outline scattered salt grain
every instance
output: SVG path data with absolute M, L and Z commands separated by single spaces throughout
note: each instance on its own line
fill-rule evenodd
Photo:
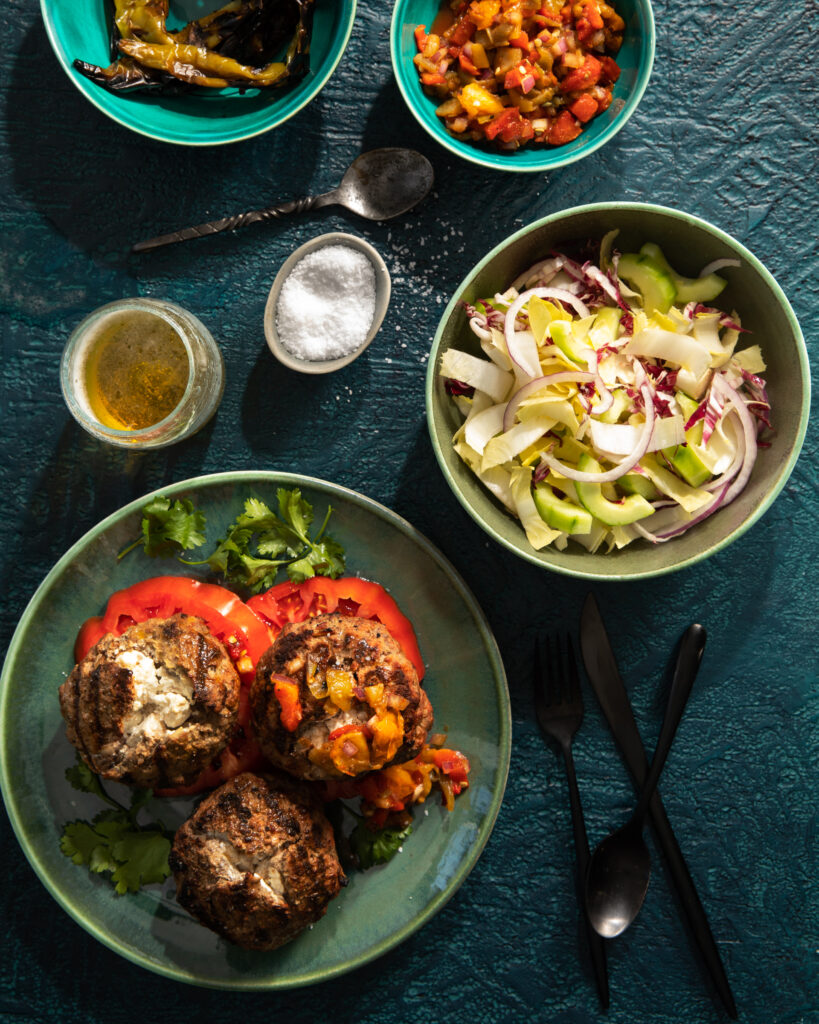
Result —
M 373 322 L 376 296 L 376 278 L 372 263 L 364 253 L 344 244 L 331 244 L 313 251 L 298 261 L 281 288 L 276 313 L 276 330 L 283 346 L 292 356 L 309 361 L 336 359 L 349 354 L 363 344 Z

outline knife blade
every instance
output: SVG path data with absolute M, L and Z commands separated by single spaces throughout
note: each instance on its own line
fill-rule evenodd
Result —
M 580 640 L 583 659 L 587 674 L 618 746 L 638 790 L 642 787 L 650 767 L 631 707 L 594 594 L 588 594 L 581 616 Z M 727 1012 L 732 1019 L 737 1019 L 737 1009 L 719 952 L 694 883 L 658 793 L 654 794 L 649 807 L 650 817 L 691 930 L 719 995 Z

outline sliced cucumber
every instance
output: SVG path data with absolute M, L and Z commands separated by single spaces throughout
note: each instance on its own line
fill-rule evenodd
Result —
M 701 486 L 712 477 L 712 473 L 688 444 L 682 444 L 663 450 L 663 455 L 675 471 L 691 486 L 696 488 Z
M 650 314 L 656 311 L 665 314 L 677 298 L 677 289 L 671 276 L 662 266 L 649 256 L 644 254 L 627 253 L 621 256 L 618 265 L 618 275 L 626 280 L 630 286 L 640 292 L 646 313 Z
M 727 283 L 724 279 L 713 273 L 701 278 L 687 278 L 680 275 L 671 267 L 659 246 L 654 243 L 646 243 L 641 248 L 640 252 L 653 260 L 670 276 L 677 290 L 676 302 L 680 305 L 685 305 L 690 302 L 705 303 L 713 300 L 722 292 Z
M 556 494 L 550 485 L 542 482 L 535 485 L 533 496 L 537 511 L 546 524 L 554 529 L 560 530 L 568 534 L 586 534 L 590 533 L 593 523 L 592 517 L 589 512 L 576 504 L 560 497 Z
M 588 357 L 593 351 L 590 346 L 577 340 L 573 332 L 571 322 L 564 320 L 554 320 L 549 326 L 549 331 L 552 341 L 569 359 L 578 364 L 584 366 L 588 366 Z
M 603 494 L 602 485 L 590 482 L 575 482 L 575 488 L 580 502 L 587 511 L 605 525 L 626 525 L 654 514 L 654 507 L 640 494 L 631 494 L 619 501 L 609 501 Z M 603 472 L 599 462 L 585 452 L 578 461 L 578 469 L 582 472 Z
M 596 418 L 605 423 L 617 423 L 622 415 L 632 407 L 632 402 L 625 390 L 621 388 L 617 388 L 612 392 L 613 400 L 612 404 L 607 411 L 596 416 Z
M 619 488 L 626 494 L 640 494 L 648 501 L 658 500 L 661 496 L 660 492 L 651 480 L 643 474 L 639 473 L 627 473 L 616 481 Z

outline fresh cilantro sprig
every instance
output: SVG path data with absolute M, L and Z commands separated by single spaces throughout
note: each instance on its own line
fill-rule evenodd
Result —
M 205 544 L 205 514 L 196 508 L 190 500 L 182 498 L 172 501 L 164 496 L 158 496 L 143 507 L 141 524 L 142 535 L 118 554 L 118 558 L 122 558 L 141 544 L 146 554 L 153 557 L 174 555 L 181 551 L 188 551 Z
M 142 827 L 138 824 L 137 817 L 152 795 L 152 790 L 134 790 L 129 807 L 122 805 L 106 792 L 97 776 L 78 758 L 77 763 L 66 770 L 66 778 L 74 789 L 97 796 L 108 805 L 90 821 L 78 820 L 65 824 L 60 841 L 60 850 L 77 865 L 85 865 L 94 873 L 108 873 L 117 893 L 136 892 L 142 885 L 163 882 L 171 873 L 168 862 L 171 840 L 163 825 L 157 822 Z
M 291 581 L 298 583 L 319 574 L 336 578 L 346 571 L 343 547 L 325 532 L 333 510 L 330 506 L 319 529 L 311 538 L 311 529 L 314 519 L 313 507 L 297 489 L 278 488 L 276 512 L 258 498 L 247 498 L 243 511 L 230 526 L 209 556 L 199 560 L 184 559 L 181 554 L 205 545 L 206 516 L 187 499 L 171 500 L 164 496 L 157 496 L 142 509 L 142 536 L 119 553 L 119 559 L 141 545 L 148 556 L 177 556 L 184 564 L 193 566 L 206 565 L 228 584 L 257 593 L 272 586 L 283 569 Z
M 345 568 L 344 549 L 325 532 L 332 510 L 329 506 L 320 528 L 313 538 L 309 535 L 314 516 L 312 505 L 303 497 L 299 489 L 278 488 L 277 492 L 278 514 L 257 498 L 246 499 L 244 510 L 230 526 L 212 554 L 202 561 L 185 563 L 191 565 L 206 564 L 227 582 L 255 593 L 270 588 L 283 568 L 291 581 L 299 583 L 318 574 L 335 578 L 343 574 Z
M 403 828 L 394 828 L 386 827 L 372 831 L 365 819 L 361 819 L 349 836 L 350 846 L 360 868 L 366 870 L 376 865 L 387 863 L 396 855 L 403 843 L 412 832 L 412 825 L 408 824 Z

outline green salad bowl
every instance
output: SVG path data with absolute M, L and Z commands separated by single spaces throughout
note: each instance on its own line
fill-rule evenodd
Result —
M 297 84 L 264 90 L 249 90 L 242 96 L 237 89 L 215 89 L 204 87 L 179 95 L 163 95 L 146 92 L 111 93 L 88 79 L 72 67 L 75 59 L 102 66 L 110 64 L 108 6 L 103 0 L 40 0 L 45 29 L 59 61 L 75 86 L 94 106 L 120 124 L 150 138 L 181 145 L 200 146 L 224 144 L 251 138 L 281 125 L 315 98 L 334 72 L 347 45 L 355 17 L 356 0 L 316 0 L 308 72 Z M 222 6 L 217 0 L 171 0 L 168 25 L 176 29 L 193 19 Z
M 702 219 L 673 209 L 642 203 L 600 203 L 573 208 L 538 220 L 509 237 L 486 255 L 463 280 L 444 312 L 433 341 L 426 384 L 427 416 L 433 447 L 444 476 L 463 507 L 494 540 L 527 561 L 565 575 L 602 581 L 626 580 L 658 576 L 696 564 L 719 551 L 750 529 L 772 505 L 794 468 L 806 432 L 810 403 L 810 376 L 807 352 L 800 327 L 782 289 L 759 260 L 734 238 Z M 723 259 L 739 260 L 740 265 L 718 270 L 729 283 L 713 305 L 739 314 L 745 334 L 738 347 L 759 343 L 767 366 L 765 374 L 774 430 L 769 448 L 761 448 L 748 483 L 735 500 L 678 537 L 661 544 L 639 539 L 621 550 L 591 554 L 571 540 L 563 552 L 550 547 L 537 551 L 531 547 L 520 524 L 484 487 L 453 449 L 452 436 L 463 421 L 439 373 L 442 355 L 450 347 L 482 355 L 478 339 L 470 329 L 462 305 L 507 289 L 520 273 L 553 251 L 597 239 L 616 228 L 615 248 L 632 252 L 648 241 L 659 244 L 672 266 L 684 276 L 697 277 L 706 264 Z
M 620 131 L 637 107 L 647 87 L 653 66 L 655 47 L 655 28 L 650 0 L 617 0 L 613 5 L 625 22 L 624 40 L 616 59 L 622 72 L 613 90 L 613 102 L 607 110 L 590 121 L 576 140 L 560 147 L 526 146 L 513 152 L 499 151 L 486 145 L 463 141 L 450 134 L 435 112 L 439 102 L 425 94 L 413 59 L 418 52 L 414 34 L 417 25 L 424 25 L 428 31 L 442 7 L 441 0 L 397 0 L 394 7 L 390 33 L 391 60 L 398 87 L 412 115 L 435 140 L 456 156 L 493 170 L 545 173 L 572 163 L 596 151 Z

